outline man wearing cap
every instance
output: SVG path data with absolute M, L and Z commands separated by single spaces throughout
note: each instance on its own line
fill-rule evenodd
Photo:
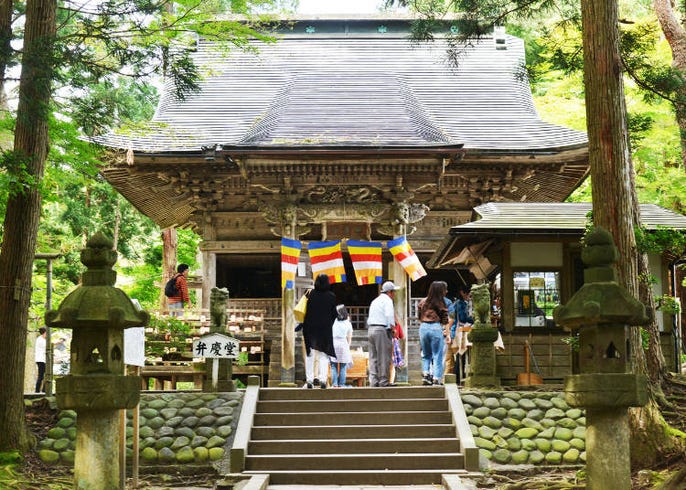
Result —
M 395 324 L 395 314 L 393 301 L 394 291 L 400 289 L 392 281 L 385 281 L 382 286 L 380 295 L 370 304 L 368 320 L 369 360 L 369 382 L 371 387 L 378 387 L 389 386 L 390 368 L 392 356 L 392 330 Z

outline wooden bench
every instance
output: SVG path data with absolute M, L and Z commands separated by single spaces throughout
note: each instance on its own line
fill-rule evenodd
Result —
M 142 384 L 142 390 L 149 390 L 149 381 L 152 377 L 153 381 L 153 390 L 165 390 L 165 383 L 169 384 L 171 390 L 177 390 L 177 382 L 193 382 L 195 389 L 202 389 L 203 381 L 205 377 L 205 371 L 196 370 L 193 365 L 186 363 L 164 362 L 160 364 L 143 366 L 141 370 Z
M 346 371 L 346 381 L 349 381 L 359 387 L 365 386 L 367 384 L 368 376 L 368 354 L 364 352 L 356 350 L 352 350 L 353 360 L 353 366 Z

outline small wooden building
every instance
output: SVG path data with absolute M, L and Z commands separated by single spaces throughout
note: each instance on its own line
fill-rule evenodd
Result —
M 434 43 L 410 43 L 410 18 L 368 16 L 356 18 L 288 18 L 278 26 L 276 44 L 253 43 L 254 51 L 226 50 L 205 39 L 199 39 L 192 55 L 204 76 L 198 92 L 178 101 L 170 89 L 164 93 L 153 121 L 143 131 L 115 131 L 97 139 L 112 150 L 108 166 L 102 175 L 138 209 L 162 227 L 191 227 L 201 235 L 203 301 L 205 306 L 212 286 L 228 287 L 232 300 L 275 300 L 268 309 L 281 320 L 273 337 L 281 343 L 283 371 L 272 369 L 271 378 L 293 379 L 292 305 L 311 277 L 301 276 L 296 291 L 280 289 L 280 237 L 310 241 L 355 239 L 384 241 L 405 235 L 421 261 L 426 262 L 442 241 L 446 228 L 468 222 L 473 207 L 487 202 L 520 201 L 558 202 L 564 200 L 585 178 L 589 170 L 586 134 L 544 122 L 538 117 L 524 67 L 524 41 L 513 36 L 487 37 L 466 47 L 457 67 L 448 62 L 449 35 L 459 28 L 458 21 L 445 23 Z M 384 276 L 405 287 L 396 300 L 400 319 L 409 320 L 411 299 L 424 294 L 431 280 L 446 278 L 444 270 L 429 271 L 429 276 L 413 283 L 384 249 Z M 358 286 L 351 282 L 334 286 L 338 299 L 361 312 L 378 293 L 376 286 Z
M 583 269 L 580 240 L 588 223 L 588 215 L 592 208 L 590 203 L 501 203 L 484 204 L 476 207 L 471 222 L 450 228 L 448 236 L 429 261 L 431 267 L 461 270 L 477 279 L 490 281 L 501 301 L 500 314 L 505 350 L 497 355 L 498 373 L 505 383 L 513 383 L 525 367 L 524 346 L 526 340 L 530 343 L 540 374 L 546 382 L 557 382 L 573 371 L 570 347 L 564 340 L 571 335 L 554 324 L 552 312 L 556 305 L 566 302 L 583 284 Z M 680 319 L 675 315 L 657 311 L 663 351 L 669 370 L 679 371 L 681 336 L 679 329 Z M 676 267 L 678 257 L 649 255 L 650 271 L 656 280 L 652 286 L 655 297 L 677 294 Z M 686 231 L 686 217 L 655 205 L 643 204 L 641 208 L 642 225 L 648 230 L 665 227 Z

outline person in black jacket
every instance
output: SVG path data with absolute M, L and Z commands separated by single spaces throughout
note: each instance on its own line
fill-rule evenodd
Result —
M 325 389 L 327 384 L 329 356 L 336 357 L 333 343 L 332 326 L 337 317 L 336 306 L 336 297 L 330 289 L 329 277 L 325 274 L 319 274 L 315 280 L 314 289 L 310 294 L 302 330 L 307 354 L 305 361 L 306 373 L 306 387 L 311 388 L 318 385 Z M 314 363 L 316 355 L 319 363 L 318 376 L 314 377 Z

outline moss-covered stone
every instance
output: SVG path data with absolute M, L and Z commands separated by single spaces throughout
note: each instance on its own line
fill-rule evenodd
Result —
M 583 410 L 576 408 L 570 408 L 565 412 L 567 417 L 575 420 L 580 418 L 583 414 Z
M 167 407 L 167 401 L 165 401 L 162 397 L 151 400 L 148 404 L 149 409 L 150 408 L 158 411 L 162 409 Z
M 43 449 L 38 451 L 38 455 L 41 461 L 48 464 L 54 464 L 58 462 L 60 457 L 58 452 L 48 449 Z
M 492 441 L 479 437 L 474 437 L 474 440 L 477 447 L 491 451 L 492 451 L 498 448 L 497 447 Z
M 577 438 L 574 438 L 569 441 L 570 446 L 577 449 L 581 451 L 585 450 L 585 441 L 581 439 Z
M 177 398 L 177 399 L 170 400 L 167 404 L 167 408 L 172 408 L 179 409 L 185 406 L 185 402 L 181 399 Z
M 142 439 L 141 440 L 139 444 L 140 449 L 143 449 L 147 447 L 152 447 L 153 449 L 155 445 L 157 440 L 155 437 L 146 437 Z
M 467 417 L 468 424 L 469 423 L 478 427 L 482 425 L 482 419 L 473 415 L 471 415 Z
M 203 406 L 197 409 L 195 415 L 199 418 L 201 418 L 209 415 L 213 415 L 213 410 Z
M 492 452 L 486 449 L 480 448 L 479 447 L 479 452 L 480 456 L 488 460 L 491 460 L 492 458 Z
M 219 426 L 226 425 L 230 425 L 233 421 L 235 416 L 231 415 L 226 415 L 224 416 L 218 417 L 216 420 L 216 424 Z M 466 410 L 467 406 L 465 406 Z
M 573 429 L 572 433 L 574 438 L 578 438 L 584 440 L 585 440 L 586 436 L 586 428 L 581 426 L 576 427 L 578 428 Z
M 528 462 L 529 456 L 529 452 L 522 450 L 517 450 L 511 454 L 511 463 L 514 464 L 525 464 Z
M 566 415 L 564 411 L 558 408 L 554 407 L 549 409 L 548 409 L 545 414 L 545 418 L 548 418 L 556 420 L 564 418 Z
M 144 426 L 139 428 L 139 436 L 142 438 L 152 437 L 154 434 L 154 430 L 148 426 Z
M 513 408 L 515 409 L 510 409 L 508 412 L 509 417 L 514 418 L 518 420 L 520 420 L 524 419 L 527 415 L 527 411 L 521 408 Z
M 65 418 L 69 418 L 73 420 L 75 420 L 77 416 L 77 412 L 74 410 L 69 409 L 67 410 L 61 410 L 58 415 L 59 420 L 60 419 Z
M 227 438 L 232 432 L 233 430 L 231 426 L 229 425 L 225 425 L 227 426 L 223 426 L 217 427 L 217 434 L 221 437 Z
M 158 429 L 163 426 L 165 425 L 165 420 L 161 417 L 157 416 L 152 418 L 148 420 L 147 425 L 153 429 Z
M 481 398 L 474 395 L 468 394 L 461 396 L 463 404 L 469 405 L 475 408 L 481 407 L 483 404 L 483 402 Z
M 158 452 L 158 458 L 159 462 L 164 463 L 171 463 L 176 461 L 176 455 L 173 450 L 168 447 L 162 447 Z
M 522 425 L 521 421 L 517 419 L 512 417 L 509 417 L 503 420 L 503 426 L 513 429 L 511 430 L 516 430 L 521 429 Z
M 175 432 L 174 428 L 166 426 L 161 427 L 157 430 L 156 435 L 159 437 L 165 437 L 169 436 L 169 437 L 173 436 Z
M 570 449 L 571 446 L 569 442 L 562 440 L 556 439 L 552 441 L 552 449 L 558 452 L 563 453 Z
M 536 450 L 529 452 L 529 463 L 534 464 L 538 464 L 544 461 L 545 459 L 545 455 L 543 452 Z
M 547 427 L 537 435 L 541 438 L 552 439 L 554 436 L 555 428 L 553 427 Z
M 66 449 L 70 446 L 70 442 L 71 442 L 68 438 L 64 437 L 66 438 L 57 439 L 54 443 L 52 448 L 56 451 L 62 451 Z
M 518 403 L 521 408 L 528 411 L 533 409 L 536 408 L 536 404 L 530 399 L 526 398 L 521 398 Z M 512 413 L 509 414 L 512 416 Z
M 178 427 L 174 429 L 174 434 L 178 435 L 179 436 L 185 436 L 191 438 L 195 437 L 195 433 L 191 428 L 185 427 Z
M 74 425 L 75 421 L 75 419 L 74 418 L 66 417 L 61 417 L 57 422 L 56 427 L 60 427 L 65 429 Z
M 191 399 L 186 402 L 186 407 L 198 409 L 197 408 L 204 406 L 205 402 L 202 398 L 198 397 Z
M 185 407 L 179 409 L 178 414 L 180 416 L 184 418 L 195 415 L 195 409 L 188 407 L 183 406 Z
M 539 431 L 543 430 L 545 428 L 539 422 L 533 419 L 527 417 L 522 420 L 522 425 L 526 428 L 531 428 L 535 429 Z
M 490 415 L 491 409 L 487 407 L 483 406 L 479 407 L 474 410 L 472 415 L 481 419 L 482 419 Z
M 551 419 L 543 418 L 545 419 L 540 420 L 540 424 L 545 428 L 554 428 L 557 426 L 556 421 L 555 421 Z
M 473 436 L 477 436 L 478 434 L 478 427 L 472 424 L 469 424 L 470 430 Z
M 579 426 L 578 425 L 577 422 L 573 419 L 566 417 L 557 421 L 557 425 L 560 427 L 572 430 Z
M 580 453 L 578 449 L 574 448 L 570 448 L 570 449 L 563 453 L 562 458 L 563 462 L 569 464 L 574 464 L 578 462 Z
M 191 447 L 186 446 L 179 449 L 176 453 L 176 460 L 178 463 L 185 464 L 190 463 L 195 461 L 195 455 Z
M 518 402 L 508 397 L 503 397 L 500 401 L 501 408 L 503 408 L 508 410 L 519 407 L 518 406 Z
M 506 439 L 510 437 L 514 434 L 514 432 L 511 428 L 505 427 L 501 427 L 498 431 L 498 435 L 503 438 Z
M 147 463 L 152 463 L 157 461 L 157 451 L 152 447 L 145 447 L 140 453 L 141 460 Z
M 500 407 L 500 401 L 495 397 L 488 397 L 483 400 L 483 402 L 484 406 L 492 410 Z
M 52 427 L 47 433 L 47 437 L 48 437 L 52 439 L 60 439 L 64 437 L 65 437 L 66 433 L 65 429 L 61 427 Z
M 195 416 L 191 416 L 186 418 L 182 421 L 180 425 L 186 427 L 191 428 L 195 428 L 198 424 L 199 419 Z
M 200 426 L 213 426 L 216 424 L 216 420 L 217 418 L 213 415 L 207 415 L 202 417 L 201 417 L 198 422 L 199 427 Z
M 547 409 L 553 408 L 553 406 L 552 402 L 548 399 L 543 398 L 539 397 L 534 399 L 534 404 L 538 407 L 542 409 L 549 410 Z
M 532 451 L 537 449 L 536 444 L 533 440 L 529 439 L 520 439 L 522 449 L 528 451 Z
M 492 410 L 491 411 L 490 416 L 494 417 L 501 420 L 508 416 L 508 412 L 507 408 L 499 407 Z
M 531 439 L 535 438 L 538 434 L 539 432 L 538 430 L 534 428 L 525 427 L 520 429 L 515 432 L 515 435 L 521 439 Z
M 562 454 L 558 452 L 554 451 L 550 451 L 552 452 L 548 452 L 545 456 L 545 461 L 550 464 L 560 464 L 562 460 Z
M 550 440 L 542 438 L 537 438 L 533 441 L 536 445 L 537 449 L 545 453 L 551 450 L 552 445 Z
M 498 429 L 503 426 L 501 420 L 491 416 L 487 416 L 489 417 L 484 418 L 483 423 L 484 425 L 493 429 Z
M 168 420 L 174 417 L 175 417 L 178 412 L 178 408 L 171 408 L 167 407 L 159 411 L 159 413 L 164 419 Z
M 220 437 L 215 435 L 215 436 L 210 437 L 206 445 L 207 448 L 210 449 L 215 447 L 219 447 L 224 445 L 225 441 L 225 438 Z
M 178 436 L 174 441 L 170 447 L 175 451 L 179 449 L 190 445 L 190 441 L 191 442 L 189 438 L 185 436 Z
M 72 449 L 67 449 L 60 453 L 60 459 L 63 463 L 68 464 L 73 464 L 75 460 L 75 451 Z
M 216 431 L 214 428 L 210 427 L 198 427 L 196 431 L 197 435 L 200 435 L 204 437 L 210 438 L 216 435 Z
M 521 398 L 521 394 L 517 392 L 511 391 L 507 391 L 509 392 L 504 392 L 502 396 L 503 399 L 507 398 L 512 400 L 515 401 L 519 401 Z
M 544 412 L 540 409 L 534 409 L 527 412 L 527 417 L 525 418 L 528 418 L 539 421 L 544 418 Z
M 174 442 L 174 438 L 170 437 L 160 437 L 162 438 L 158 438 L 155 445 L 156 449 L 169 448 L 173 443 Z
M 41 440 L 38 444 L 38 448 L 41 449 L 51 449 L 55 441 L 56 440 L 49 438 L 48 438 Z
M 478 428 L 478 433 L 480 437 L 487 439 L 492 439 L 496 432 L 495 430 L 490 428 L 486 426 L 482 426 Z
M 565 441 L 569 441 L 570 440 L 574 437 L 573 432 L 574 431 L 564 428 L 556 428 L 554 437 L 561 440 Z
M 509 437 L 506 441 L 509 449 L 513 451 L 518 451 L 522 448 L 522 444 L 520 439 L 516 437 Z
M 209 457 L 210 461 L 217 461 L 221 460 L 224 456 L 224 449 L 220 447 L 214 447 L 209 449 Z
M 148 419 L 154 418 L 154 417 L 158 416 L 158 411 L 154 409 L 150 408 L 140 409 L 140 415 L 147 418 Z
M 209 451 L 207 448 L 200 446 L 193 448 L 193 452 L 195 457 L 195 461 L 199 463 L 201 463 L 206 462 L 209 458 Z
M 564 399 L 564 398 L 557 396 L 555 396 L 550 400 L 554 407 L 564 411 L 570 408 L 569 407 L 569 406 Z
M 493 452 L 493 459 L 497 462 L 501 464 L 505 464 L 510 462 L 511 458 L 511 454 L 509 450 L 500 448 Z
M 191 448 L 196 448 L 201 446 L 205 446 L 208 440 L 208 438 L 200 436 L 194 436 L 190 443 Z

